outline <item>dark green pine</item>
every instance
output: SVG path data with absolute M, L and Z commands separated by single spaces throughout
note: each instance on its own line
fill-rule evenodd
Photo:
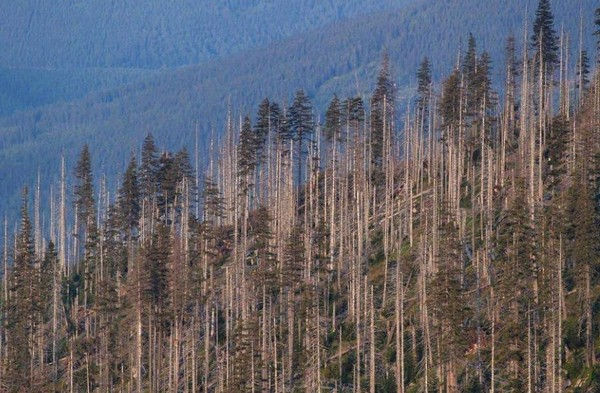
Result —
M 297 181 L 299 185 L 303 181 L 302 170 L 305 153 L 305 142 L 310 141 L 314 128 L 314 124 L 312 103 L 304 91 L 301 89 L 296 92 L 293 103 L 289 110 L 289 121 L 290 131 L 296 147 L 297 155 Z
M 425 110 L 429 99 L 431 84 L 432 83 L 431 66 L 429 59 L 426 57 L 424 57 L 418 69 L 417 74 L 417 108 L 421 111 Z
M 558 63 L 558 39 L 557 34 L 554 28 L 554 18 L 549 0 L 540 0 L 536 12 L 536 16 L 533 27 L 533 32 L 531 38 L 531 48 L 537 53 L 537 57 L 536 61 L 539 62 L 540 55 L 539 54 L 541 49 L 542 53 L 541 57 L 549 72 Z
M 266 97 L 260 104 L 258 110 L 254 130 L 255 134 L 254 137 L 255 141 L 254 141 L 256 153 L 256 160 L 257 164 L 261 164 L 265 157 L 265 148 L 268 136 L 272 129 L 271 106 L 269 101 Z
M 74 190 L 75 198 L 75 204 L 80 225 L 87 225 L 87 222 L 91 215 L 94 215 L 94 196 L 91 163 L 91 157 L 88 145 L 85 144 L 80 154 L 79 159 L 75 168 L 75 176 L 76 182 Z
M 241 187 L 241 193 L 245 195 L 250 187 L 250 184 L 247 178 L 251 174 L 255 167 L 255 160 L 256 154 L 254 133 L 253 132 L 250 119 L 247 115 L 243 120 L 238 149 L 238 176 L 240 177 Z
M 334 140 L 334 138 L 339 139 L 341 135 L 341 116 L 340 99 L 335 94 L 327 109 L 325 116 L 325 122 L 324 133 L 326 140 L 330 142 Z
M 380 167 L 383 153 L 384 118 L 389 125 L 395 104 L 395 87 L 391 77 L 389 61 L 389 57 L 386 52 L 383 58 L 380 70 L 377 79 L 376 86 L 371 99 L 371 138 L 372 160 L 376 167 Z
M 141 163 L 139 173 L 140 193 L 142 199 L 149 201 L 157 190 L 157 179 L 159 168 L 159 164 L 158 151 L 153 138 L 152 134 L 148 134 L 143 141 L 141 159 Z
M 139 189 L 136 156 L 132 154 L 128 165 L 124 175 L 121 187 L 119 190 L 118 201 L 118 205 L 120 220 L 122 228 L 129 238 L 132 234 L 134 229 L 138 227 L 138 223 L 140 216 L 140 194 Z

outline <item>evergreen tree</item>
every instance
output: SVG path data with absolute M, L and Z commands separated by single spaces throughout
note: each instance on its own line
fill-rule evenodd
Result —
M 472 82 L 475 78 L 477 67 L 477 46 L 476 41 L 472 33 L 469 33 L 467 48 L 462 63 L 462 71 L 466 78 L 468 82 Z
M 272 105 L 266 97 L 260 104 L 259 106 L 254 129 L 255 133 L 254 137 L 255 141 L 254 141 L 256 153 L 255 160 L 258 166 L 265 160 L 265 148 L 268 136 L 272 129 L 273 125 L 273 119 L 271 113 Z
M 441 254 L 436 256 L 437 264 L 436 272 L 432 280 L 431 308 L 436 315 L 436 326 L 442 345 L 439 361 L 444 365 L 445 375 L 445 385 L 452 390 L 458 386 L 458 371 L 463 360 L 462 356 L 467 348 L 467 338 L 465 322 L 468 316 L 466 300 L 463 294 L 463 265 L 460 240 L 457 235 L 459 229 L 455 226 L 456 221 L 448 211 L 448 207 L 442 206 L 440 210 L 442 221 L 440 228 L 441 243 L 439 249 Z
M 28 208 L 28 191 L 25 187 L 22 194 L 21 221 L 20 229 L 16 240 L 12 281 L 10 289 L 9 308 L 7 326 L 8 335 L 11 344 L 8 348 L 8 358 L 7 373 L 8 391 L 17 392 L 35 390 L 31 366 L 32 358 L 36 354 L 32 353 L 33 341 L 36 325 L 36 317 L 40 310 L 40 293 L 38 292 L 39 272 L 37 268 L 32 237 L 32 228 Z
M 251 181 L 249 177 L 253 172 L 255 167 L 256 149 L 255 138 L 249 116 L 246 116 L 242 122 L 242 126 L 238 148 L 238 175 L 240 179 L 241 187 L 240 192 L 245 195 L 251 185 Z
M 582 328 L 579 332 L 586 351 L 585 362 L 589 368 L 595 361 L 595 345 L 593 341 L 593 331 L 596 323 L 592 309 L 597 301 L 597 275 L 600 267 L 599 236 L 599 223 L 594 201 L 594 191 L 587 180 L 582 178 L 583 172 L 578 167 L 573 176 L 573 183 L 568 194 L 568 220 L 569 226 L 567 232 L 569 244 L 568 277 L 572 279 L 577 294 L 575 303 L 579 308 L 571 312 L 575 315 Z
M 283 272 L 282 282 L 287 286 L 292 287 L 301 282 L 302 271 L 304 262 L 304 245 L 302 241 L 304 234 L 303 228 L 301 224 L 297 224 L 293 226 L 289 235 L 285 242 Z
M 497 342 L 497 364 L 501 391 L 516 392 L 526 391 L 527 381 L 527 370 L 525 366 L 528 350 L 528 337 L 524 330 L 532 324 L 533 318 L 532 311 L 535 307 L 534 302 L 533 280 L 537 273 L 535 267 L 534 231 L 527 208 L 525 182 L 521 179 L 516 179 L 513 190 L 514 194 L 507 209 L 500 213 L 496 223 L 497 237 L 492 269 L 494 276 L 492 280 L 501 318 L 496 329 L 498 333 Z
M 119 190 L 118 201 L 119 214 L 123 229 L 129 238 L 133 235 L 135 229 L 138 228 L 140 215 L 140 196 L 138 180 L 136 157 L 132 154 L 127 168 L 123 177 L 122 185 Z
M 88 145 L 85 144 L 80 154 L 79 159 L 75 168 L 75 173 L 76 183 L 74 188 L 75 200 L 75 206 L 77 211 L 79 223 L 85 227 L 89 218 L 95 214 L 93 184 L 91 164 L 91 158 Z
M 533 32 L 531 38 L 531 46 L 536 54 L 536 64 L 539 64 L 541 59 L 548 72 L 551 72 L 553 68 L 558 62 L 558 39 L 557 34 L 554 28 L 554 17 L 552 13 L 550 0 L 539 0 L 538 7 L 536 11 L 536 15 L 533 27 Z
M 284 145 L 285 148 L 289 142 L 292 137 L 290 133 L 289 120 L 285 110 L 282 110 L 277 102 L 272 102 L 270 106 L 270 115 L 272 126 L 275 136 L 273 143 L 275 144 L 280 143 Z
M 371 150 L 373 163 L 378 167 L 381 163 L 383 153 L 384 133 L 384 119 L 386 125 L 389 126 L 394 114 L 396 89 L 393 80 L 392 80 L 388 54 L 385 52 L 376 82 L 376 86 L 371 99 Z
M 193 184 L 194 171 L 190 162 L 190 158 L 189 153 L 186 147 L 183 147 L 182 149 L 176 152 L 173 158 L 174 167 L 176 175 L 177 181 L 181 182 L 185 179 L 189 188 Z
M 456 69 L 443 83 L 442 90 L 442 94 L 439 106 L 440 115 L 442 116 L 442 123 L 445 128 L 450 127 L 458 127 L 461 116 L 460 110 L 461 108 L 460 102 L 461 96 L 461 73 Z
M 589 67 L 589 58 L 586 50 L 582 50 L 579 58 L 578 58 L 576 67 L 577 73 L 576 87 L 581 92 L 587 90 L 589 83 L 589 76 L 590 72 Z
M 345 107 L 347 111 L 346 115 L 348 123 L 348 128 L 355 134 L 362 132 L 362 128 L 364 124 L 365 118 L 365 110 L 363 101 L 361 97 L 357 96 L 358 97 L 350 97 L 345 100 L 343 107 Z
M 210 176 L 206 176 L 204 181 L 203 194 L 202 192 L 204 221 L 214 225 L 222 218 L 224 213 L 223 208 L 223 198 L 221 195 L 216 183 Z
M 505 49 L 505 57 L 507 72 L 507 74 L 511 76 L 512 80 L 513 90 L 516 83 L 516 79 L 519 74 L 518 62 L 517 60 L 515 39 L 514 35 L 510 35 L 507 39 Z
M 473 35 L 470 32 L 468 40 L 468 45 L 467 50 L 462 61 L 462 73 L 464 77 L 464 81 L 466 98 L 466 114 L 470 116 L 470 117 L 475 116 L 478 110 L 477 103 L 477 80 L 478 62 L 476 41 Z
M 325 116 L 325 123 L 324 132 L 326 140 L 330 142 L 335 139 L 340 140 L 341 138 L 341 114 L 340 101 L 335 94 L 327 109 Z
M 51 240 L 48 244 L 46 251 L 40 265 L 39 274 L 39 285 L 38 290 L 40 301 L 40 305 L 43 312 L 43 317 L 42 322 L 48 322 L 49 320 L 51 302 L 48 300 L 52 298 L 53 282 L 55 274 L 58 274 L 58 258 L 56 249 L 54 244 Z
M 312 135 L 314 131 L 314 124 L 312 104 L 302 88 L 296 92 L 293 103 L 289 110 L 289 125 L 291 134 L 297 151 L 296 155 L 297 163 L 297 181 L 300 185 L 303 180 L 302 170 L 304 163 L 304 157 L 306 153 L 305 146 L 305 142 L 310 143 Z
M 157 202 L 157 204 L 161 211 L 161 213 L 164 213 L 167 207 L 175 200 L 176 194 L 176 190 L 178 183 L 178 175 L 172 152 L 163 152 L 158 159 L 158 169 L 156 175 L 156 192 L 150 195 L 155 195 Z
M 495 104 L 492 99 L 491 94 L 492 89 L 491 88 L 491 58 L 488 52 L 483 51 L 478 61 L 477 70 L 475 76 L 474 86 L 475 92 L 475 102 L 478 108 L 482 108 L 485 100 L 485 110 L 491 109 Z
M 548 190 L 552 193 L 556 192 L 556 188 L 561 178 L 566 172 L 566 158 L 569 140 L 570 128 L 569 121 L 563 116 L 558 116 L 552 119 L 545 155 L 547 165 L 546 172 L 547 177 L 545 183 L 547 184 Z
M 429 99 L 430 99 L 431 86 L 432 82 L 431 65 L 428 57 L 424 57 L 421 63 L 417 72 L 417 108 L 420 113 L 424 110 L 423 117 L 427 117 Z
M 473 88 L 474 95 L 473 100 L 475 112 L 474 121 L 478 131 L 475 135 L 473 143 L 478 146 L 474 150 L 480 154 L 480 140 L 483 132 L 483 137 L 487 143 L 491 143 L 493 129 L 496 119 L 493 112 L 497 104 L 495 95 L 492 90 L 491 73 L 491 57 L 485 50 L 481 55 L 478 61 Z
M 157 179 L 159 168 L 159 161 L 158 152 L 152 134 L 148 134 L 145 138 L 143 142 L 141 158 L 141 163 L 139 173 L 140 195 L 143 200 L 150 201 L 151 198 L 157 190 Z
M 277 291 L 277 271 L 276 256 L 271 244 L 273 237 L 271 226 L 272 218 L 268 209 L 264 206 L 259 206 L 256 210 L 251 213 L 249 220 L 249 234 L 254 241 L 250 248 L 252 255 L 252 265 L 257 267 L 255 276 L 257 285 L 260 286 L 264 285 L 271 292 Z
M 160 157 L 158 161 L 158 171 L 156 177 L 158 207 L 164 210 L 169 205 L 173 203 L 176 199 L 181 202 L 179 198 L 183 196 L 183 182 L 186 182 L 188 194 L 192 192 L 193 178 L 193 171 L 189 159 L 188 150 L 184 148 L 174 154 L 165 151 Z
M 145 284 L 142 285 L 144 296 L 149 308 L 150 314 L 157 320 L 159 328 L 166 320 L 169 309 L 169 258 L 171 254 L 171 243 L 169 229 L 167 225 L 159 224 L 157 229 L 151 240 L 144 246 L 143 261 L 143 273 Z

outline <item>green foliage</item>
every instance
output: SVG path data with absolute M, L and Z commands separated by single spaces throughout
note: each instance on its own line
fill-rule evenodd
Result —
M 554 27 L 554 17 L 551 8 L 550 0 L 539 0 L 535 20 L 533 26 L 533 32 L 531 38 L 531 49 L 537 53 L 537 61 L 539 65 L 540 55 L 544 65 L 547 65 L 550 70 L 558 63 L 558 37 Z

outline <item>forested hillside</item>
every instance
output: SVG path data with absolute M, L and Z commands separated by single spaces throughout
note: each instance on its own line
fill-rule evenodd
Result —
M 126 68 L 107 68 L 103 69 L 95 68 L 72 69 L 6 68 L 0 67 L 0 117 L 10 115 L 16 112 L 51 104 L 61 103 L 83 98 L 91 91 L 114 89 L 141 79 L 146 79 L 158 73 L 153 70 Z
M 454 64 L 460 51 L 466 49 L 469 31 L 478 37 L 479 47 L 488 51 L 493 61 L 492 78 L 498 90 L 502 91 L 503 59 L 503 37 L 511 32 L 520 38 L 528 14 L 532 14 L 536 4 L 532 0 L 529 10 L 521 0 L 497 1 L 462 0 L 449 2 L 419 1 L 398 4 L 399 8 L 360 16 L 356 9 L 351 13 L 355 18 L 330 24 L 267 46 L 212 60 L 200 65 L 165 71 L 153 78 L 119 88 L 92 93 L 83 99 L 17 114 L 0 119 L 0 158 L 6 175 L 0 178 L 0 196 L 12 208 L 17 208 L 19 196 L 17 192 L 23 177 L 33 179 L 40 169 L 45 189 L 49 186 L 48 180 L 56 178 L 59 162 L 54 158 L 64 150 L 68 164 L 75 160 L 77 149 L 93 135 L 102 135 L 99 141 L 91 146 L 97 168 L 107 173 L 109 183 L 116 184 L 114 173 L 123 171 L 130 151 L 140 151 L 140 141 L 148 131 L 152 131 L 158 141 L 168 149 L 193 148 L 195 141 L 195 128 L 198 123 L 200 148 L 205 154 L 211 133 L 222 136 L 229 102 L 236 122 L 267 96 L 282 102 L 291 100 L 291 92 L 302 87 L 315 103 L 315 117 L 322 120 L 326 103 L 334 93 L 341 95 L 360 95 L 369 107 L 367 97 L 374 84 L 379 59 L 386 48 L 392 61 L 394 80 L 398 87 L 399 113 L 405 111 L 409 98 L 414 95 L 415 79 L 413 71 L 425 54 L 431 59 L 434 79 L 438 81 L 450 64 Z M 569 39 L 569 63 L 572 68 L 579 43 L 578 35 L 580 9 L 569 2 L 557 1 L 555 5 L 557 31 L 562 24 Z M 591 50 L 591 22 L 584 18 L 584 47 Z M 585 15 L 593 12 L 596 0 L 583 0 L 581 9 Z M 494 17 L 500 8 L 502 17 Z
M 0 13 L 3 22 L 0 27 L 0 83 L 0 111 L 0 116 L 41 105 L 78 99 L 90 92 L 112 88 L 134 82 L 141 76 L 153 75 L 143 70 L 166 71 L 183 65 L 201 63 L 252 49 L 258 49 L 286 38 L 333 23 L 377 11 L 400 8 L 410 0 L 375 0 L 367 3 L 355 1 L 302 1 L 286 2 L 279 0 L 225 1 L 183 1 L 169 2 L 118 0 L 64 1 L 25 1 L 0 3 Z
M 152 127 L 131 155 L 114 188 L 105 179 L 118 174 L 95 170 L 98 159 L 92 135 L 69 166 L 61 153 L 51 157 L 61 163 L 52 187 L 42 187 L 44 177 L 20 180 L 37 186 L 23 187 L 19 223 L 4 222 L 0 295 L 0 389 L 10 392 L 426 392 L 514 392 L 591 393 L 600 391 L 600 73 L 600 9 L 585 14 L 595 51 L 568 51 L 566 35 L 559 33 L 549 0 L 539 0 L 521 35 L 505 34 L 503 64 L 494 68 L 491 55 L 470 34 L 459 57 L 446 65 L 438 83 L 426 56 L 414 69 L 416 91 L 406 111 L 394 76 L 398 66 L 387 52 L 380 58 L 375 82 L 368 94 L 331 95 L 321 119 L 310 96 L 300 89 L 288 100 L 265 98 L 246 116 L 234 116 L 246 108 L 225 110 L 225 136 L 211 139 L 201 168 L 200 148 L 169 150 L 153 136 Z M 501 70 L 502 95 L 493 83 L 493 69 Z
M 0 6 L 3 22 L 0 28 L 0 47 L 5 48 L 0 55 L 0 64 L 8 67 L 25 68 L 42 67 L 73 69 L 79 67 L 119 67 L 154 68 L 195 64 L 219 56 L 223 56 L 268 44 L 323 25 L 376 11 L 399 8 L 408 3 L 416 3 L 423 0 L 376 0 L 365 2 L 354 0 L 299 0 L 291 2 L 280 0 L 206 0 L 201 2 L 186 0 L 167 2 L 127 0 L 47 1 L 24 0 L 17 2 L 3 2 Z

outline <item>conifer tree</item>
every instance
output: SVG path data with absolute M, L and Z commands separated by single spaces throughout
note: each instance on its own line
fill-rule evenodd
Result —
M 390 123 L 393 119 L 395 105 L 396 93 L 395 85 L 392 79 L 389 61 L 389 56 L 385 52 L 380 68 L 376 83 L 376 86 L 371 98 L 371 139 L 372 161 L 378 167 L 380 167 L 383 154 L 384 132 L 384 124 L 390 125 Z
M 436 272 L 431 282 L 432 286 L 431 307 L 436 314 L 437 328 L 441 342 L 442 349 L 439 360 L 444 366 L 445 373 L 444 377 L 444 385 L 448 387 L 449 391 L 456 391 L 458 384 L 458 370 L 463 359 L 461 358 L 467 348 L 466 329 L 464 322 L 468 314 L 462 290 L 461 278 L 464 274 L 462 270 L 463 265 L 460 242 L 457 236 L 457 232 L 452 215 L 447 212 L 448 208 L 442 205 L 441 210 L 442 221 L 440 231 L 441 238 L 440 255 L 436 256 L 437 262 Z
M 141 163 L 139 173 L 140 193 L 142 200 L 150 201 L 151 196 L 153 196 L 157 188 L 157 179 L 159 167 L 159 161 L 158 152 L 152 134 L 148 134 L 143 141 L 141 157 Z
M 296 92 L 293 103 L 289 110 L 289 123 L 290 131 L 294 141 L 296 149 L 297 169 L 297 183 L 301 184 L 303 181 L 302 169 L 304 165 L 304 157 L 306 153 L 306 143 L 310 143 L 314 129 L 314 124 L 312 104 L 302 88 Z
M 590 71 L 589 68 L 589 58 L 586 50 L 582 50 L 580 56 L 577 61 L 576 69 L 577 71 L 577 75 L 576 86 L 580 93 L 580 94 L 587 90 L 590 81 L 589 78 Z
M 130 238 L 139 224 L 140 212 L 140 193 L 138 180 L 136 156 L 132 154 L 127 168 L 124 174 L 122 184 L 119 190 L 118 201 L 119 214 L 123 229 Z
M 325 124 L 324 133 L 327 141 L 331 142 L 335 139 L 340 140 L 341 138 L 341 114 L 340 101 L 335 94 L 327 109 L 325 116 Z
M 163 323 L 167 321 L 169 309 L 169 298 L 168 268 L 169 258 L 171 254 L 171 245 L 169 229 L 166 225 L 160 224 L 152 238 L 145 246 L 144 255 L 144 278 L 145 284 L 141 284 L 144 292 L 144 296 L 148 305 L 150 314 L 157 324 L 156 326 L 160 329 Z
M 182 149 L 176 152 L 173 158 L 174 162 L 174 167 L 176 175 L 177 181 L 181 182 L 185 179 L 188 185 L 194 184 L 192 181 L 194 172 L 191 163 L 189 153 L 186 147 L 183 147 Z
M 491 58 L 488 52 L 484 51 L 478 60 L 477 69 L 475 76 L 475 102 L 477 106 L 481 108 L 485 101 L 485 110 L 489 109 L 493 107 L 494 103 L 491 96 Z
M 554 26 L 554 17 L 552 13 L 550 0 L 539 0 L 538 6 L 535 19 L 533 26 L 533 32 L 531 38 L 531 48 L 536 54 L 536 64 L 540 65 L 540 57 L 547 72 L 551 72 L 558 61 L 558 38 Z
M 79 223 L 85 227 L 89 218 L 95 214 L 94 201 L 94 195 L 90 152 L 87 144 L 85 144 L 81 151 L 79 159 L 75 168 L 75 175 L 76 183 L 74 188 L 75 202 L 75 206 L 77 211 Z
M 348 127 L 355 136 L 363 131 L 363 127 L 365 119 L 365 109 L 364 104 L 362 98 L 357 96 L 358 97 L 350 97 L 345 100 L 342 106 L 346 109 L 347 113 L 346 114 L 348 125 Z
M 7 380 L 8 390 L 16 392 L 21 391 L 35 390 L 31 364 L 35 355 L 33 352 L 36 318 L 40 310 L 40 294 L 38 290 L 39 271 L 36 267 L 32 230 L 28 207 L 28 191 L 25 187 L 22 194 L 21 221 L 19 232 L 16 240 L 14 260 L 9 299 L 9 307 L 7 327 L 10 344 L 8 348 Z
M 469 35 L 467 50 L 462 61 L 462 72 L 464 76 L 466 87 L 467 113 L 471 116 L 477 112 L 476 94 L 478 62 L 476 41 L 471 32 Z
M 570 243 L 570 257 L 572 258 L 570 266 L 571 276 L 577 289 L 577 302 L 580 306 L 579 317 L 580 321 L 585 321 L 585 334 L 583 338 L 586 352 L 585 362 L 588 367 L 595 363 L 595 350 L 592 337 L 593 325 L 592 306 L 596 301 L 597 296 L 596 285 L 592 282 L 593 276 L 600 266 L 598 243 L 599 243 L 597 214 L 594 205 L 593 192 L 588 182 L 582 179 L 583 171 L 575 171 L 573 184 L 569 192 L 569 206 L 568 217 L 569 227 L 568 232 Z
M 562 176 L 566 173 L 566 158 L 569 139 L 569 123 L 564 116 L 558 116 L 552 119 L 550 133 L 548 138 L 547 147 L 545 152 L 547 167 L 546 173 L 547 177 L 546 183 L 549 191 L 554 193 Z
M 305 252 L 303 243 L 300 239 L 304 236 L 303 226 L 299 224 L 295 224 L 292 228 L 290 233 L 285 243 L 284 258 L 284 264 L 282 281 L 288 286 L 293 287 L 300 283 L 304 260 L 304 256 Z
M 455 70 L 443 83 L 441 100 L 440 101 L 439 110 L 442 117 L 443 124 L 445 128 L 450 127 L 458 127 L 461 116 L 461 105 L 460 101 L 461 97 L 461 76 L 459 71 Z
M 256 118 L 256 123 L 254 127 L 255 135 L 254 134 L 255 143 L 256 157 L 255 159 L 258 165 L 264 161 L 265 157 L 265 148 L 268 136 L 273 127 L 273 117 L 271 113 L 272 105 L 266 97 L 260 104 Z
M 424 57 L 421 63 L 417 72 L 417 100 L 416 102 L 418 111 L 421 112 L 423 111 L 428 112 L 428 104 L 430 97 L 431 88 L 432 80 L 431 69 L 431 65 L 428 57 Z M 422 115 L 426 118 L 426 112 Z
M 271 102 L 270 109 L 270 114 L 272 126 L 275 136 L 274 141 L 273 141 L 275 145 L 279 143 L 285 147 L 289 142 L 292 137 L 290 133 L 288 114 L 286 113 L 285 109 L 282 109 L 279 104 L 275 102 Z
M 496 245 L 494 263 L 492 268 L 494 273 L 493 281 L 495 297 L 502 300 L 497 311 L 502 318 L 498 322 L 498 342 L 497 365 L 501 378 L 500 391 L 526 391 L 528 380 L 526 361 L 530 345 L 527 334 L 523 332 L 524 328 L 529 326 L 528 319 L 532 318 L 532 311 L 535 307 L 534 303 L 533 280 L 536 274 L 534 263 L 534 248 L 533 230 L 527 208 L 524 183 L 521 179 L 516 179 L 514 194 L 507 210 L 501 213 L 497 222 L 498 239 Z
M 256 151 L 256 141 L 251 124 L 250 119 L 247 115 L 243 121 L 240 135 L 240 139 L 238 147 L 238 175 L 240 179 L 241 187 L 241 192 L 245 195 L 251 185 L 251 179 L 248 178 L 252 174 L 255 167 Z

